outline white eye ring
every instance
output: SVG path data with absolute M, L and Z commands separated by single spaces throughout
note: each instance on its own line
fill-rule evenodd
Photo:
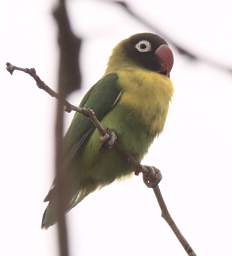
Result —
M 149 41 L 145 40 L 142 40 L 138 42 L 135 46 L 136 49 L 140 52 L 147 52 L 151 51 L 151 43 Z

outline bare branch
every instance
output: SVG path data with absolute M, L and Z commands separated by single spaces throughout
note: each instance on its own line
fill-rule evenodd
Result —
M 147 168 L 146 166 L 143 166 L 139 163 L 131 156 L 127 156 L 127 159 L 130 164 L 135 168 L 135 174 L 138 175 L 140 171 L 141 172 L 143 173 L 144 182 L 148 187 L 153 189 L 160 208 L 161 210 L 161 215 L 168 224 L 185 250 L 188 255 L 191 256 L 196 256 L 196 254 L 188 242 L 182 234 L 181 232 L 172 218 L 169 212 L 161 192 L 158 184 L 162 177 L 159 171 L 159 170 L 154 167 Z M 120 153 L 125 155 L 124 151 Z M 149 171 L 149 169 L 153 169 L 153 171 Z
M 70 103 L 59 95 L 58 93 L 53 90 L 41 80 L 39 76 L 37 74 L 35 69 L 33 68 L 23 68 L 15 66 L 8 62 L 7 64 L 6 62 L 6 67 L 7 71 L 11 73 L 12 75 L 14 71 L 20 71 L 28 74 L 36 81 L 36 85 L 41 89 L 48 93 L 51 96 L 56 98 L 57 99 L 62 99 L 63 101 L 64 109 L 67 113 L 68 112 L 74 111 L 82 114 L 91 120 L 101 135 L 101 136 L 105 136 L 107 134 L 107 130 L 103 127 L 97 118 L 95 114 L 91 109 L 83 108 L 78 107 Z
M 66 10 L 65 0 L 59 0 L 55 10 L 59 10 L 59 18 L 56 19 L 58 30 L 59 57 L 58 82 L 58 92 L 57 97 L 59 94 L 58 100 L 56 106 L 56 117 L 54 130 L 55 134 L 55 139 L 54 143 L 55 149 L 55 170 L 54 175 L 56 180 L 55 193 L 55 203 L 57 218 L 57 233 L 59 253 L 60 256 L 69 256 L 68 234 L 68 230 L 66 222 L 65 209 L 65 200 L 64 196 L 66 192 L 67 186 L 63 186 L 67 184 L 67 179 L 64 173 L 63 168 L 63 151 L 64 111 L 64 99 L 66 95 L 70 91 L 69 87 L 73 89 L 73 83 L 70 87 L 70 83 L 64 84 L 66 78 L 69 83 L 67 70 L 68 72 L 69 68 L 65 66 L 70 63 L 70 55 L 65 54 L 68 50 L 68 46 L 66 42 L 70 39 L 73 41 L 73 37 L 70 37 L 69 25 L 69 21 Z M 75 82 L 79 81 L 80 77 L 76 77 Z M 68 34 L 67 40 L 65 37 L 65 34 Z M 60 18 L 65 16 L 65 19 Z M 74 69 L 77 66 L 73 66 Z M 73 77 L 71 74 L 71 80 Z
M 66 7 L 65 0 L 59 0 L 59 3 L 53 11 L 53 15 L 56 21 L 58 32 L 59 57 L 59 79 L 63 86 L 64 84 L 64 95 L 66 95 L 81 87 L 81 74 L 79 62 L 80 50 L 82 39 L 78 36 L 74 34 L 71 28 Z
M 112 0 L 113 1 L 100 0 L 108 3 L 112 3 L 117 5 L 121 7 L 125 12 L 137 21 L 146 27 L 155 32 L 159 34 L 164 38 L 166 38 L 169 43 L 172 44 L 179 54 L 188 58 L 189 60 L 194 61 L 198 61 L 204 63 L 209 66 L 218 70 L 232 74 L 232 68 L 225 65 L 210 58 L 200 56 L 190 49 L 188 49 L 185 47 L 176 42 L 172 37 L 165 33 L 156 26 L 153 24 L 140 14 L 136 13 L 126 1 L 122 1 Z
M 184 237 L 175 223 L 170 214 L 168 210 L 164 200 L 161 192 L 159 186 L 157 186 L 153 188 L 153 190 L 154 192 L 161 210 L 161 215 L 171 228 L 172 230 L 175 234 L 177 238 L 189 256 L 196 256 L 196 254 L 188 242 Z
M 55 189 L 56 205 L 55 203 L 57 218 L 58 243 L 59 251 L 59 256 L 68 256 L 69 254 L 68 239 L 68 235 L 66 222 L 65 211 L 65 199 L 64 197 L 66 188 L 68 188 L 62 184 L 66 184 L 67 179 L 64 173 L 63 168 L 63 126 L 64 111 L 63 110 L 64 107 L 62 97 L 57 102 L 56 110 L 55 131 L 55 144 L 54 142 L 55 150 L 55 170 L 56 184 Z
M 144 182 L 149 188 L 152 188 L 156 196 L 159 205 L 161 210 L 162 216 L 171 228 L 179 241 L 189 256 L 196 256 L 196 254 L 193 250 L 188 242 L 181 233 L 177 226 L 173 220 L 168 210 L 164 200 L 161 193 L 158 183 L 159 183 L 162 177 L 160 172 L 157 168 L 153 167 L 145 166 L 141 165 L 136 159 L 122 150 L 118 145 L 117 140 L 116 140 L 114 145 L 119 154 L 134 168 L 136 176 L 142 171 Z M 71 111 L 75 111 L 82 114 L 91 120 L 99 131 L 102 136 L 109 134 L 108 129 L 103 127 L 100 122 L 97 118 L 93 110 L 90 109 L 80 108 L 73 105 L 61 97 L 44 83 L 39 77 L 36 73 L 34 68 L 30 69 L 17 67 L 7 62 L 7 69 L 12 75 L 15 70 L 24 72 L 32 76 L 36 82 L 38 87 L 44 90 L 52 96 L 57 98 L 57 99 L 61 100 L 63 105 L 66 106 L 66 111 L 70 112 Z
M 45 90 L 50 96 L 54 97 L 59 98 L 58 94 L 54 91 L 48 86 L 44 83 L 36 73 L 36 70 L 33 68 L 23 68 L 15 66 L 10 63 L 6 63 L 6 68 L 8 72 L 12 75 L 15 70 L 20 71 L 21 71 L 30 75 L 35 80 L 38 87 L 39 88 Z

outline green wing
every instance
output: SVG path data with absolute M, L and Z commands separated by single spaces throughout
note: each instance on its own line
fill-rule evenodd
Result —
M 116 103 L 119 98 L 121 91 L 117 84 L 118 76 L 116 73 L 112 73 L 105 76 L 100 80 L 89 90 L 80 103 L 80 107 L 91 108 L 95 113 L 97 118 L 101 121 L 106 114 L 111 110 Z M 91 121 L 80 113 L 76 113 L 70 126 L 64 138 L 64 156 L 65 162 L 71 160 L 76 154 L 81 147 L 88 139 L 91 134 L 95 128 Z
M 84 97 L 80 104 L 80 107 L 90 108 L 93 109 L 99 121 L 101 121 L 106 114 L 112 109 L 117 102 L 121 94 L 121 91 L 117 84 L 118 76 L 116 73 L 112 73 L 105 76 L 94 85 L 88 92 Z M 95 128 L 91 121 L 87 118 L 82 115 L 83 114 L 76 113 L 70 126 L 64 138 L 64 170 L 68 169 L 69 164 L 71 164 L 77 155 L 79 150 L 88 139 L 91 134 Z M 45 201 L 49 201 L 49 204 L 46 209 L 43 216 L 42 223 L 42 227 L 46 228 L 55 223 L 57 219 L 55 210 L 55 206 L 54 187 L 56 182 L 54 180 L 52 189 L 48 193 L 44 200 Z M 67 196 L 66 200 L 67 208 L 73 207 L 75 205 L 70 206 L 70 201 L 74 193 L 79 192 L 74 190 L 78 189 L 73 187 L 71 183 L 68 191 L 67 189 Z

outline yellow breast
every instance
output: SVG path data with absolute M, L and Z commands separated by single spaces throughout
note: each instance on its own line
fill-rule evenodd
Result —
M 141 117 L 147 126 L 150 127 L 150 131 L 152 134 L 156 134 L 160 132 L 163 128 L 167 113 L 169 104 L 173 93 L 173 87 L 171 82 L 169 78 L 163 75 L 161 75 L 155 72 L 147 71 L 143 69 L 134 68 L 128 69 L 120 70 L 116 73 L 119 75 L 119 85 L 122 89 L 122 95 L 119 104 L 127 106 L 134 109 Z

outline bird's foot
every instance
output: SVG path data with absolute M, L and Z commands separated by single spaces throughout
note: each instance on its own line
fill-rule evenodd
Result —
M 108 149 L 112 149 L 116 143 L 117 139 L 117 136 L 115 132 L 110 130 L 110 129 L 107 128 L 107 130 L 106 128 L 107 132 L 103 137 L 102 135 L 100 139 L 102 143 L 102 147 Z
M 136 175 L 138 175 L 141 171 L 143 175 L 143 180 L 147 187 L 151 188 L 155 188 L 158 185 L 162 178 L 162 174 L 161 174 L 160 170 L 155 167 L 151 166 L 140 165 L 138 169 L 135 172 Z
M 85 116 L 89 118 L 93 117 L 95 114 L 95 113 L 91 108 L 87 108 L 83 107 L 82 109 L 81 107 L 81 113 Z

